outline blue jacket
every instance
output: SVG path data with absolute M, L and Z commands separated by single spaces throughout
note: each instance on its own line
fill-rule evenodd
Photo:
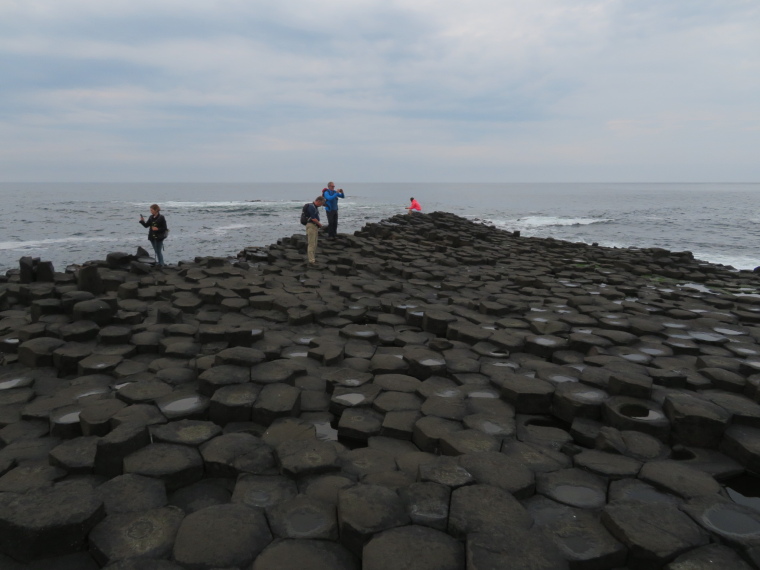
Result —
M 323 189 L 323 195 L 326 201 L 324 208 L 325 208 L 325 211 L 329 211 L 338 210 L 338 199 L 345 197 L 343 192 L 339 192 L 335 190 Z

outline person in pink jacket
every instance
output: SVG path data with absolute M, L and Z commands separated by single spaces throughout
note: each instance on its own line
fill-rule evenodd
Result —
M 409 214 L 410 214 L 414 211 L 421 212 L 421 207 L 418 201 L 413 197 L 411 197 L 410 200 L 410 206 L 404 209 L 407 209 Z

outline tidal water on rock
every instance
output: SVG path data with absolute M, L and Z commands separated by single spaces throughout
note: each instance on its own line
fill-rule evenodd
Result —
M 760 184 L 562 184 L 342 183 L 337 184 L 345 189 L 346 199 L 341 201 L 339 232 L 352 232 L 366 225 L 402 212 L 412 196 L 421 202 L 424 212 L 447 211 L 528 236 L 548 237 L 618 247 L 658 247 L 675 251 L 691 250 L 698 259 L 748 269 L 760 265 L 756 252 L 760 250 Z M 325 183 L 172 183 L 110 184 L 0 183 L 0 195 L 4 206 L 0 212 L 0 273 L 17 267 L 20 256 L 30 256 L 53 262 L 57 271 L 93 259 L 104 259 L 109 251 L 133 253 L 138 245 L 150 250 L 146 230 L 137 223 L 140 213 L 147 216 L 149 204 L 159 203 L 172 231 L 164 247 L 168 264 L 200 256 L 234 256 L 245 247 L 270 245 L 280 238 L 304 231 L 298 220 L 302 205 L 317 196 Z

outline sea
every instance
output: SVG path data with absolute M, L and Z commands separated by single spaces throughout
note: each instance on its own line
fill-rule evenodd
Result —
M 526 236 L 551 237 L 562 240 L 622 248 L 662 248 L 675 251 L 691 251 L 697 259 L 740 269 L 753 269 L 760 264 L 760 183 L 743 184 L 515 183 L 335 183 L 346 196 L 340 203 L 338 233 L 351 233 L 370 223 L 404 213 L 412 196 L 420 202 L 424 212 L 445 211 Z M 151 252 L 146 230 L 138 222 L 140 214 L 148 217 L 150 204 L 158 203 L 171 231 L 165 243 L 165 261 L 171 264 L 201 256 L 233 257 L 246 247 L 271 245 L 281 238 L 304 232 L 299 220 L 302 205 L 319 195 L 328 181 L 311 183 L 0 183 L 0 274 L 17 267 L 22 255 L 52 262 L 57 272 L 90 260 L 104 259 L 110 251 L 135 252 L 140 245 Z

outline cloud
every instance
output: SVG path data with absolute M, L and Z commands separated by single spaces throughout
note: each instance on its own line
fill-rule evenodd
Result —
M 510 181 L 518 170 L 525 179 L 542 180 L 548 171 L 558 178 L 594 180 L 618 171 L 623 178 L 642 165 L 673 162 L 673 166 L 651 170 L 674 179 L 689 179 L 689 165 L 723 180 L 728 167 L 705 157 L 725 155 L 722 149 L 734 149 L 731 171 L 758 179 L 760 166 L 747 157 L 746 145 L 757 146 L 760 69 L 760 9 L 750 0 L 677 0 L 673 2 L 598 0 L 521 2 L 482 0 L 464 3 L 447 0 L 389 1 L 359 0 L 290 1 L 282 3 L 241 1 L 99 0 L 0 0 L 0 58 L 4 71 L 4 89 L 0 91 L 0 144 L 9 151 L 0 161 L 5 180 L 33 180 L 44 171 L 47 179 L 95 179 L 104 172 L 118 180 L 183 180 L 191 163 L 193 175 L 209 179 L 258 180 L 321 179 L 313 170 L 328 162 L 357 180 L 404 180 L 475 179 Z M 682 148 L 692 149 L 695 159 L 691 164 Z M 95 149 L 85 161 L 82 149 Z

